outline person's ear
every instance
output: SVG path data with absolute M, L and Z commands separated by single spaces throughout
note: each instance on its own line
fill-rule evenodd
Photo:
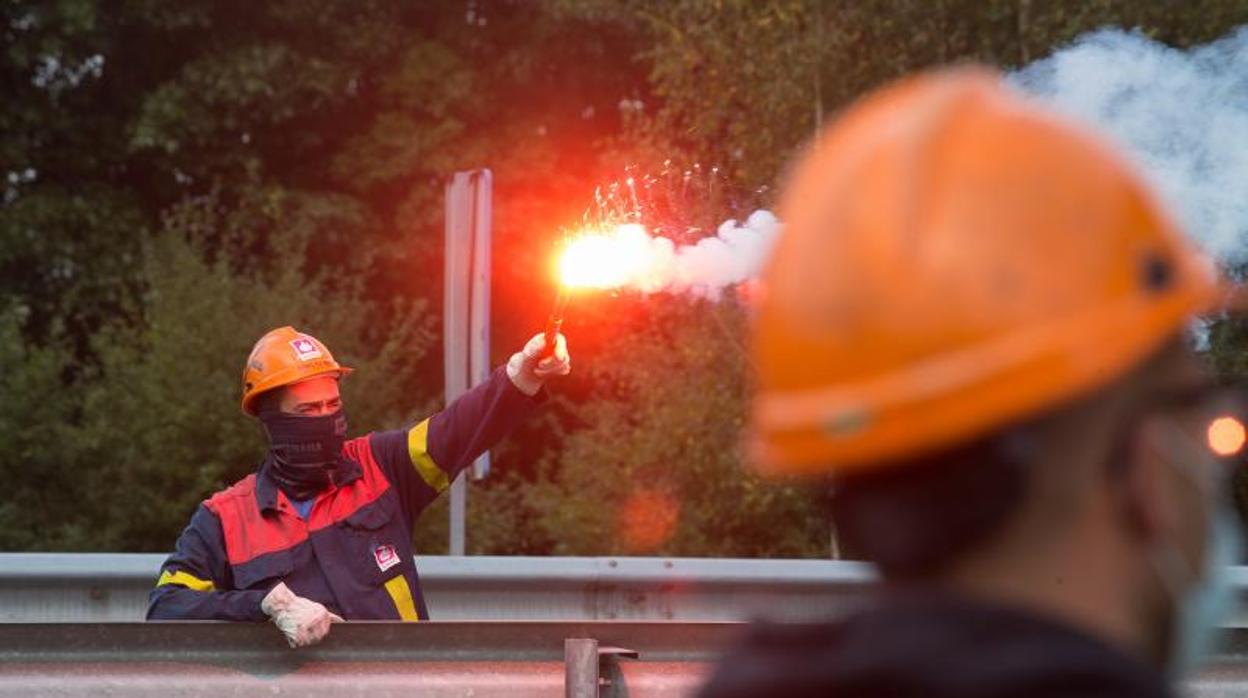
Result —
M 1173 468 L 1163 461 L 1152 440 L 1158 437 L 1156 420 L 1144 419 L 1136 423 L 1127 436 L 1129 446 L 1123 455 L 1127 462 L 1113 464 L 1119 471 L 1110 477 L 1120 478 L 1119 488 L 1123 508 L 1130 531 L 1139 537 L 1140 542 L 1150 548 L 1158 541 L 1172 539 L 1180 523 L 1181 514 L 1175 492 Z

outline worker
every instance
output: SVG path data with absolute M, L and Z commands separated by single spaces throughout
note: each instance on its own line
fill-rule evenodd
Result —
M 966 67 L 915 76 L 866 97 L 821 135 L 795 167 L 781 200 L 784 230 L 767 269 L 752 341 L 759 375 L 748 444 L 763 473 L 813 477 L 827 486 L 830 519 L 843 548 L 874 564 L 882 580 L 862 605 L 820 624 L 757 626 L 715 671 L 702 696 L 866 696 L 909 697 L 1166 696 L 1209 646 L 1210 634 L 1229 609 L 1228 565 L 1239 556 L 1237 523 L 1229 513 L 1223 458 L 1242 444 L 1241 406 L 1214 381 L 1185 335 L 1195 316 L 1221 307 L 1232 292 L 1178 230 L 1131 168 L 1096 135 L 1012 92 L 986 69 Z
M 503 367 L 441 411 L 407 429 L 375 432 L 350 439 L 338 383 L 353 370 L 338 363 L 327 347 L 316 338 L 288 326 L 272 330 L 259 339 L 247 360 L 242 375 L 242 411 L 260 421 L 268 435 L 268 452 L 256 472 L 208 498 L 196 510 L 168 559 L 150 596 L 147 619 L 272 620 L 294 647 L 315 644 L 328 633 L 332 622 L 360 619 L 423 620 L 429 617 L 414 562 L 411 532 L 415 521 L 460 472 L 531 413 L 544 396 L 544 381 L 570 372 L 570 360 L 563 335 L 556 335 L 553 355 L 546 356 L 544 335 L 537 335 Z

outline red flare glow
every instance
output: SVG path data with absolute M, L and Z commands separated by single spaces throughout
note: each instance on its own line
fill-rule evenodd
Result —
M 648 267 L 652 262 L 648 253 L 648 237 L 640 225 L 617 225 L 609 228 L 587 230 L 576 236 L 567 244 L 559 258 L 558 265 L 559 282 L 566 288 L 590 288 L 605 289 L 618 287 L 631 283 L 644 276 Z
M 667 542 L 674 533 L 679 516 L 680 503 L 671 496 L 660 491 L 642 489 L 635 492 L 623 503 L 618 511 L 618 529 L 621 540 L 627 552 L 634 554 L 653 552 Z

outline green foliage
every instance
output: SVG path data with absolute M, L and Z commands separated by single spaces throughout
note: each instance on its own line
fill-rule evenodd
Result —
M 109 186 L 89 186 L 73 189 L 45 185 L 4 207 L 0 222 L 0 283 L 11 297 L 17 297 L 31 311 L 27 332 L 44 337 L 55 322 L 67 327 L 76 340 L 92 331 L 103 319 L 118 313 L 133 297 L 136 287 L 133 272 L 139 257 L 139 247 L 146 223 L 133 198 Z
M 70 494 L 78 491 L 72 466 L 79 454 L 70 435 L 76 407 L 72 384 L 65 385 L 71 356 L 62 343 L 54 340 L 38 344 L 26 340 L 21 330 L 30 309 L 24 306 L 11 306 L 0 310 L 0 360 L 6 368 L 0 375 L 0 442 L 4 451 L 0 462 L 0 480 L 5 483 L 6 495 L 0 502 L 0 549 L 42 549 L 51 540 L 82 537 L 74 516 L 76 504 Z
M 176 79 L 158 87 L 146 98 L 132 127 L 131 149 L 155 148 L 171 154 L 185 147 L 205 149 L 218 144 L 221 131 L 246 133 L 248 128 L 263 129 L 289 122 L 299 115 L 324 108 L 346 82 L 346 77 L 330 63 L 313 57 L 297 55 L 288 45 L 242 46 L 221 55 L 210 54 L 185 66 Z M 201 167 L 213 163 L 200 160 Z
M 8 3 L 0 8 L 0 70 L 8 91 L 0 109 L 0 309 L 4 310 L 0 352 L 21 366 L 5 377 L 6 404 L 0 418 L 0 462 L 17 496 L 0 507 L 0 548 L 167 549 L 196 501 L 251 469 L 263 445 L 254 424 L 237 413 L 237 375 L 250 344 L 269 327 L 293 323 L 322 337 L 359 371 L 343 386 L 355 430 L 396 426 L 436 408 L 440 375 L 429 348 L 438 324 L 428 299 L 440 290 L 442 177 L 454 169 L 490 164 L 503 191 L 496 215 L 502 275 L 526 278 L 558 224 L 592 192 L 587 143 L 613 127 L 614 98 L 634 74 L 614 69 L 605 81 L 592 73 L 614 61 L 628 65 L 627 53 L 606 48 L 618 35 L 580 32 L 575 22 L 552 22 L 539 7 L 504 1 L 479 4 L 480 22 L 457 3 L 395 3 L 388 0 L 281 0 L 265 3 L 201 0 L 180 3 L 59 0 L 55 3 Z M 503 357 L 537 322 L 505 307 L 517 294 L 501 293 L 495 307 L 513 319 L 495 331 Z
M 559 554 L 649 554 L 747 557 L 827 555 L 828 523 L 806 490 L 765 481 L 743 468 L 742 440 L 749 372 L 747 355 L 740 343 L 745 316 L 736 302 L 654 298 L 647 314 L 594 360 L 595 394 L 578 412 L 585 426 L 568 435 L 549 478 L 534 489 L 541 529 Z
M 171 209 L 161 230 L 144 248 L 140 267 L 144 288 L 139 323 L 110 322 L 93 338 L 97 366 L 77 384 L 79 402 L 62 399 L 57 371 L 65 365 L 65 355 L 48 349 L 27 358 L 11 395 L 52 397 L 43 408 L 0 422 L 22 436 L 15 443 L 31 443 L 22 458 L 65 442 L 75 447 L 53 466 L 62 487 L 48 488 L 42 468 L 7 474 L 20 485 L 44 492 L 43 497 L 73 506 L 55 508 L 56 524 L 40 532 L 38 547 L 51 549 L 87 547 L 166 550 L 171 537 L 202 497 L 250 472 L 263 454 L 264 439 L 254 420 L 243 415 L 238 407 L 240 370 L 255 339 L 272 327 L 289 323 L 325 339 L 342 362 L 360 369 L 342 384 L 354 430 L 399 426 L 430 409 L 427 399 L 402 394 L 401 390 L 433 342 L 432 320 L 423 301 L 399 303 L 383 335 L 369 328 L 377 314 L 363 297 L 361 286 L 305 271 L 301 249 L 308 242 L 281 218 L 269 220 L 279 232 L 268 242 L 290 253 L 290 261 L 244 266 L 232 263 L 230 249 L 207 244 L 226 236 L 245 244 L 248 231 L 235 228 L 243 213 L 222 211 L 216 199 L 191 199 Z M 20 335 L 11 324 L 3 335 L 7 352 L 22 351 Z M 82 410 L 73 420 L 65 403 Z
M 354 430 L 396 426 L 436 408 L 441 380 L 435 350 L 441 255 L 443 177 L 454 170 L 488 165 L 495 173 L 494 358 L 500 362 L 542 324 L 551 287 L 544 275 L 551 242 L 588 209 L 596 186 L 634 165 L 640 172 L 718 166 L 727 188 L 689 212 L 702 229 L 769 199 L 790 158 L 823 119 L 864 91 L 901 74 L 939 64 L 976 60 L 1009 69 L 1035 59 L 1083 32 L 1107 24 L 1131 27 L 1178 46 L 1207 41 L 1248 20 L 1245 0 L 1038 2 L 1027 0 L 569 0 L 400 3 L 390 0 L 58 1 L 0 6 L 0 72 L 7 90 L 0 115 L 0 356 L 0 474 L 12 495 L 0 502 L 0 549 L 167 549 L 196 501 L 253 468 L 264 445 L 256 425 L 238 412 L 238 373 L 250 344 L 270 327 L 291 323 L 324 338 L 340 358 L 360 369 L 343 385 Z M 576 300 L 565 327 L 576 355 L 576 375 L 562 382 L 548 411 L 495 451 L 495 474 L 470 494 L 469 546 L 476 552 L 537 554 L 826 555 L 827 522 L 807 489 L 761 481 L 745 468 L 740 442 L 751 375 L 742 348 L 746 312 L 737 302 L 624 296 Z M 1210 332 L 1212 353 L 1227 376 L 1246 372 L 1244 328 L 1223 322 Z M 445 550 L 444 501 L 426 514 L 416 538 L 424 553 Z
M 741 0 L 563 0 L 554 4 L 569 15 L 630 26 L 644 37 L 636 54 L 649 68 L 650 89 L 659 102 L 636 116 L 630 136 L 650 140 L 688 160 L 717 165 L 744 188 L 773 185 L 795 148 L 811 136 L 818 123 L 862 93 L 889 80 L 936 65 L 974 61 L 1008 70 L 1034 60 L 1085 32 L 1107 25 L 1132 28 L 1179 46 L 1208 41 L 1248 20 L 1248 4 L 1240 0 L 1202 0 L 1180 3 L 1115 0 L 1036 2 L 1029 0 L 791 0 L 776 2 Z
M 834 2 L 819 0 L 761 3 L 738 0 L 643 0 L 587 2 L 557 2 L 559 11 L 575 17 L 627 26 L 645 36 L 636 54 L 647 65 L 654 102 L 631 111 L 623 137 L 612 142 L 626 161 L 655 163 L 669 157 L 684 164 L 717 165 L 739 191 L 767 191 L 783 174 L 785 164 L 826 116 L 882 82 L 935 65 L 972 61 L 1008 69 L 1038 58 L 1082 33 L 1108 24 L 1129 27 L 1180 46 L 1214 39 L 1248 18 L 1248 3 L 1242 1 L 1181 3 L 976 1 Z M 653 550 L 673 554 L 826 555 L 829 532 L 810 494 L 794 489 L 760 485 L 746 473 L 736 445 L 744 395 L 738 386 L 745 368 L 721 363 L 741 332 L 718 332 L 707 319 L 725 311 L 718 304 L 674 302 L 644 328 L 600 318 L 610 329 L 590 370 L 597 391 L 576 413 L 589 424 L 569 435 L 557 463 L 532 499 L 544 534 L 560 552 L 628 551 L 621 511 L 637 490 L 649 487 L 680 512 L 674 533 Z M 1214 331 L 1214 352 L 1225 375 L 1245 373 L 1247 332 L 1227 326 Z

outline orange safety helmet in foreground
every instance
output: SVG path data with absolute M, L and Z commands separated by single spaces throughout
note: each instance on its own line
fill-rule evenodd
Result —
M 353 369 L 340 365 L 322 342 L 289 326 L 285 326 L 270 331 L 260 338 L 254 346 L 245 365 L 242 378 L 242 411 L 254 417 L 257 413 L 256 400 L 262 393 L 316 376 L 332 373 L 339 377 L 349 374 Z
M 1045 411 L 1122 376 L 1184 327 L 1192 316 L 1215 306 L 1222 292 L 1214 268 L 1176 229 L 1139 178 L 1101 140 L 1011 91 L 986 69 L 961 68 L 919 76 L 884 89 L 854 106 L 819 138 L 797 167 L 780 206 L 785 227 L 765 275 L 765 291 L 756 320 L 754 350 L 761 377 L 753 414 L 753 455 L 763 471 L 805 474 L 862 470 L 951 446 Z

